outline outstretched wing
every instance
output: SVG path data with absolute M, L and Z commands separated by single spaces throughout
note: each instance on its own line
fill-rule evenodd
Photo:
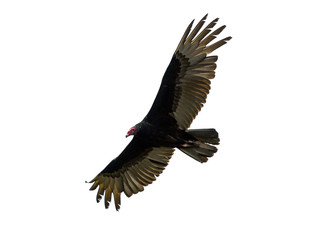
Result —
M 104 193 L 105 201 L 105 208 L 108 208 L 111 200 L 111 196 L 113 195 L 116 209 L 119 210 L 121 202 L 121 193 L 124 192 L 128 198 L 133 194 L 143 191 L 144 187 L 156 180 L 156 176 L 159 176 L 167 165 L 174 151 L 174 148 L 164 147 L 153 147 L 147 145 L 137 138 L 135 136 L 132 140 L 118 157 L 109 163 L 106 168 L 97 175 L 90 183 L 94 183 L 90 189 L 90 190 L 94 190 L 99 186 L 96 199 L 99 203 Z
M 232 37 L 228 37 L 207 46 L 226 27 L 223 26 L 212 32 L 212 28 L 216 25 L 218 19 L 213 20 L 199 33 L 205 22 L 207 14 L 195 27 L 191 33 L 190 33 L 193 22 L 189 25 L 184 34 L 163 77 L 161 85 L 155 100 L 149 112 L 144 120 L 155 125 L 174 125 L 184 130 L 188 128 L 198 113 L 205 102 L 210 89 L 210 79 L 214 79 L 217 56 L 207 56 L 212 52 L 227 42 Z

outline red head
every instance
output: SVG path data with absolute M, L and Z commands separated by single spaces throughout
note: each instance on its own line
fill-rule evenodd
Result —
M 126 137 L 133 135 L 136 135 L 138 132 L 138 128 L 136 124 L 135 126 L 131 127 L 128 132 L 127 131 Z

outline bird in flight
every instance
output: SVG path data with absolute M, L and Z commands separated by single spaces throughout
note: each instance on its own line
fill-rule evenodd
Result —
M 152 106 L 148 113 L 142 121 L 128 130 L 126 137 L 133 135 L 133 139 L 121 153 L 118 157 L 111 161 L 90 183 L 94 183 L 90 190 L 98 188 L 96 200 L 100 201 L 104 195 L 105 208 L 109 207 L 113 195 L 116 210 L 120 210 L 122 192 L 128 197 L 144 190 L 144 187 L 152 183 L 165 169 L 176 148 L 201 163 L 206 162 L 218 149 L 214 146 L 219 144 L 218 132 L 214 128 L 206 129 L 188 129 L 193 120 L 196 116 L 205 102 L 210 89 L 210 80 L 215 77 L 216 62 L 218 57 L 214 55 L 209 57 L 209 54 L 229 41 L 231 37 L 225 38 L 210 44 L 223 30 L 225 26 L 220 27 L 213 31 L 213 27 L 217 24 L 218 18 L 212 21 L 200 32 L 208 15 L 205 15 L 192 30 L 194 20 L 190 23 L 182 37 L 175 51 L 163 77 L 159 90 Z

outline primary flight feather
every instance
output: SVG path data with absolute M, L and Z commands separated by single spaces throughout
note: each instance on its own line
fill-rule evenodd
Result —
M 212 52 L 226 43 L 231 37 L 224 38 L 209 45 L 222 31 L 225 25 L 212 31 L 218 20 L 217 18 L 211 22 L 200 32 L 206 20 L 206 14 L 192 30 L 193 20 L 183 35 L 164 75 L 158 93 L 150 110 L 144 119 L 129 130 L 126 136 L 134 135 L 132 140 L 118 157 L 111 161 L 90 183 L 94 183 L 89 190 L 95 190 L 98 186 L 97 203 L 104 197 L 105 207 L 108 208 L 113 194 L 115 206 L 118 211 L 121 203 L 120 198 L 123 191 L 127 197 L 144 190 L 144 187 L 156 180 L 167 165 L 176 148 L 200 162 L 206 162 L 218 149 L 214 146 L 219 144 L 218 132 L 214 129 L 188 129 L 193 120 L 196 116 L 205 102 L 210 89 L 210 81 L 215 75 L 217 56 L 207 56 Z

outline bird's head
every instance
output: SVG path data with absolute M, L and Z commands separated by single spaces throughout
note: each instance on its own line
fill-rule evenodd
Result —
M 130 128 L 126 135 L 126 137 L 133 135 L 136 135 L 138 133 L 139 129 L 139 128 L 138 124 Z

